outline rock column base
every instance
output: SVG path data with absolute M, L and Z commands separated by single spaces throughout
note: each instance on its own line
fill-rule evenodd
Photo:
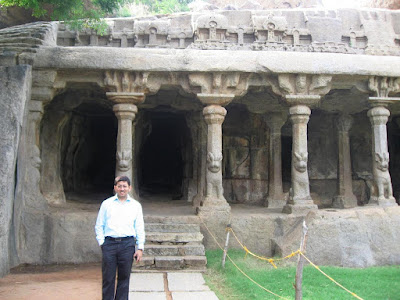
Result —
M 352 196 L 337 196 L 333 198 L 333 200 L 332 207 L 342 209 L 353 208 L 357 206 L 357 199 L 354 195 Z
M 307 214 L 309 211 L 318 209 L 318 206 L 314 204 L 306 204 L 302 205 L 296 204 L 288 204 L 283 207 L 282 213 L 291 214 Z

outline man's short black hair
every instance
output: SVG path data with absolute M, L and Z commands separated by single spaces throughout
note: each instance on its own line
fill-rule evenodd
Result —
M 131 184 L 129 177 L 125 176 L 118 176 L 115 180 L 114 186 L 115 185 L 117 185 L 119 181 L 120 182 L 127 182 L 129 187 Z

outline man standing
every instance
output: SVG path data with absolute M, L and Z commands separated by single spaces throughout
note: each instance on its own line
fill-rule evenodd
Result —
M 95 226 L 96 238 L 102 250 L 102 300 L 128 300 L 129 290 L 129 281 L 133 259 L 141 261 L 144 247 L 145 237 L 143 216 L 141 204 L 128 195 L 132 188 L 129 177 L 124 176 L 120 176 L 115 179 L 114 187 L 115 195 L 103 201 L 100 208 Z M 115 291 L 115 278 L 118 269 L 118 277 L 117 288 Z M 138 249 L 135 252 L 135 243 Z

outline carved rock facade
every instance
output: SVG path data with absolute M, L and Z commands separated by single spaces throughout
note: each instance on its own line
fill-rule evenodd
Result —
M 0 207 L 8 218 L 1 226 L 1 232 L 13 232 L 4 241 L 4 247 L 11 252 L 0 255 L 13 257 L 12 266 L 21 263 L 52 263 L 97 261 L 100 257 L 91 227 L 100 200 L 111 194 L 114 176 L 127 175 L 133 178 L 133 195 L 140 199 L 156 195 L 185 201 L 194 207 L 199 215 L 221 223 L 236 204 L 252 205 L 288 220 L 287 214 L 305 215 L 311 210 L 356 208 L 362 206 L 389 207 L 396 212 L 400 191 L 400 101 L 400 29 L 397 11 L 362 11 L 348 10 L 328 11 L 272 10 L 268 11 L 221 11 L 132 19 L 109 20 L 109 31 L 104 37 L 92 32 L 73 32 L 56 23 L 40 23 L 0 30 L 1 68 L 23 68 L 25 75 L 13 71 L 2 88 L 7 91 L 1 100 L 2 106 L 10 96 L 20 106 L 21 119 L 11 118 L 13 136 L 18 140 L 18 128 L 22 128 L 21 140 L 10 144 L 18 155 L 18 165 L 2 169 L 5 178 L 17 178 L 16 185 L 5 182 L 8 206 Z M 14 80 L 24 87 L 26 93 L 14 93 Z M 271 241 L 282 233 L 271 231 L 267 237 Z M 93 243 L 81 244 L 88 236 L 93 236 Z M 10 207 L 14 207 L 12 226 L 10 220 Z M 270 246 L 265 254 L 273 254 Z

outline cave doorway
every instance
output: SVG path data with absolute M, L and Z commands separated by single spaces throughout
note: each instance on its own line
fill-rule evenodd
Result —
M 112 184 L 114 179 L 116 160 L 115 156 L 116 150 L 117 124 L 117 120 L 112 110 L 94 103 L 83 103 L 71 111 L 69 120 L 66 125 L 63 131 L 63 137 L 61 145 L 61 173 L 65 193 L 71 195 L 104 194 L 104 197 L 112 195 Z
M 142 137 L 140 143 L 140 147 L 138 167 L 138 175 L 139 189 L 141 197 L 154 196 L 163 197 L 167 199 L 178 200 L 184 197 L 191 171 L 192 157 L 190 131 L 187 125 L 185 114 L 168 108 L 157 108 L 159 109 L 145 111 L 142 120 Z

